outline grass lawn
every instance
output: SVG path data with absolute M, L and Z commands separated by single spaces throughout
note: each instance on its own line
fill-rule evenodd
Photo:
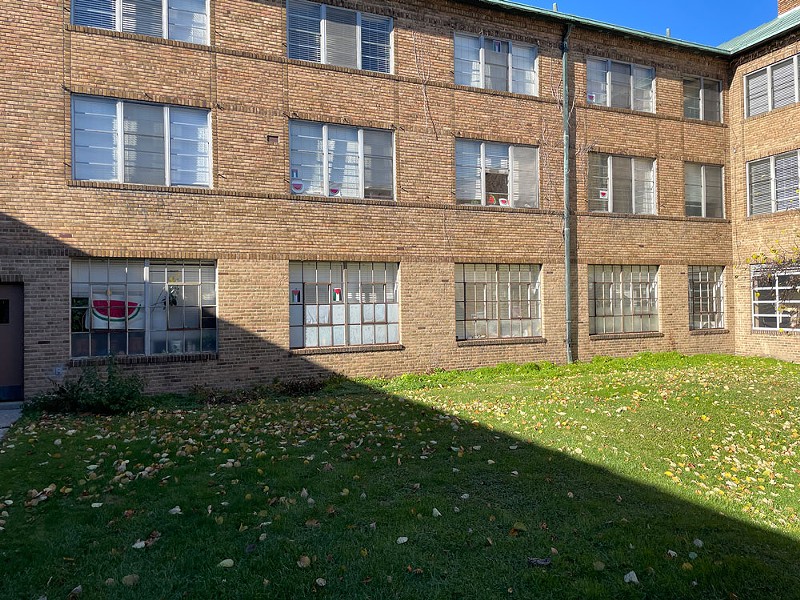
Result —
M 0 599 L 64 598 L 81 585 L 80 600 L 92 598 L 703 598 L 800 598 L 800 366 L 771 360 L 665 354 L 568 366 L 530 365 L 402 377 L 389 381 L 338 382 L 300 398 L 273 397 L 246 404 L 157 408 L 120 417 L 48 416 L 23 418 L 0 445 L 0 526 Z

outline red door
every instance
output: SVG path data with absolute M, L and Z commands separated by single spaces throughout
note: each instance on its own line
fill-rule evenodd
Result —
M 24 334 L 23 319 L 23 286 L 18 284 L 0 284 L 0 401 L 23 400 L 23 338 Z

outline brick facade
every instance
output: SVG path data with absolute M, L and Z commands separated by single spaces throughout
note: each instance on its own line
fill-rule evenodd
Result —
M 213 355 L 132 357 L 120 359 L 145 377 L 152 389 L 186 389 L 193 385 L 237 387 L 282 378 L 339 373 L 355 376 L 385 376 L 437 368 L 466 368 L 512 361 L 565 361 L 562 141 L 560 95 L 562 20 L 450 1 L 420 2 L 338 0 L 333 4 L 394 17 L 394 72 L 390 75 L 287 59 L 285 3 L 278 1 L 211 0 L 209 46 L 71 25 L 69 0 L 8 0 L 0 30 L 7 41 L 4 79 L 0 84 L 0 163 L 3 246 L 0 250 L 0 281 L 25 283 L 25 389 L 28 396 L 49 388 L 63 368 L 74 373 L 90 360 L 70 360 L 70 256 L 216 260 L 218 279 L 218 352 Z M 712 50 L 689 49 L 674 43 L 578 26 L 570 33 L 569 80 L 575 103 L 571 124 L 574 350 L 577 359 L 642 351 L 737 352 L 800 360 L 800 338 L 791 334 L 766 335 L 751 333 L 747 257 L 788 229 L 797 228 L 797 212 L 747 218 L 745 161 L 800 146 L 798 104 L 751 119 L 743 119 L 742 78 L 746 72 L 800 51 L 795 36 L 734 59 Z M 81 94 L 210 109 L 213 134 L 213 187 L 201 189 L 73 181 L 70 97 Z M 400 344 L 343 350 L 289 350 L 288 261 L 389 261 L 400 264 Z M 289 191 L 289 119 L 389 129 L 395 133 L 395 201 L 292 196 Z M 541 264 L 542 337 L 535 339 L 455 341 L 454 267 L 458 263 Z M 455 204 L 455 137 L 538 146 L 540 154 L 540 207 L 515 210 Z M 588 335 L 587 264 L 659 265 L 660 331 L 656 334 Z M 483 33 L 538 46 L 538 97 L 462 87 L 453 84 L 453 31 Z M 587 176 L 589 151 L 655 159 L 657 215 L 608 215 L 588 212 Z M 655 67 L 655 113 L 646 113 L 586 104 L 586 57 L 606 58 Z M 706 336 L 689 330 L 687 279 L 688 265 L 726 266 L 726 328 Z M 725 166 L 725 220 L 685 217 L 683 188 L 684 161 Z M 699 75 L 723 81 L 723 124 L 683 118 L 683 75 Z

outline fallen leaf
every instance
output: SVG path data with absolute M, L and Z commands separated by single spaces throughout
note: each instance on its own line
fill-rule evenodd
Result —
M 302 555 L 297 561 L 296 563 L 298 567 L 302 568 L 306 568 L 310 566 L 311 564 L 311 560 L 308 556 L 304 555 Z
M 634 571 L 631 571 L 624 575 L 624 582 L 627 583 L 639 584 L 639 581 Z
M 182 510 L 181 510 L 180 506 L 175 506 L 175 507 L 169 510 L 169 514 L 174 515 L 178 515 L 182 514 Z
M 225 559 L 218 563 L 218 567 L 226 568 L 230 568 L 234 566 L 234 561 L 231 559 Z
M 140 578 L 138 574 L 130 574 L 122 577 L 122 583 L 128 587 L 132 587 L 138 584 Z
M 437 508 L 433 508 L 432 513 L 433 517 L 441 517 L 442 515 L 442 514 Z
M 326 584 L 327 583 L 325 579 L 323 578 L 317 578 L 315 581 L 316 585 L 320 587 L 324 587 Z
M 605 568 L 605 563 L 601 561 L 594 561 L 593 563 L 593 567 L 595 571 L 603 571 Z
M 400 536 L 402 537 L 398 537 L 396 543 L 399 544 L 403 544 L 407 543 L 409 538 L 404 536 Z

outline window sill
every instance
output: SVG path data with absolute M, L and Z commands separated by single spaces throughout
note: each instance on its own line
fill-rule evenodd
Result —
M 378 199 L 362 198 L 336 197 L 292 194 L 287 197 L 292 200 L 308 202 L 346 204 L 351 204 L 383 206 L 396 206 L 398 202 L 394 199 Z
M 683 116 L 682 120 L 687 123 L 699 124 L 700 125 L 707 125 L 715 127 L 724 127 L 727 125 L 723 121 L 719 121 L 703 119 L 689 117 Z
M 290 356 L 307 356 L 337 354 L 367 353 L 374 352 L 385 352 L 402 351 L 406 348 L 401 344 L 375 344 L 371 345 L 351 346 L 322 347 L 320 348 L 302 348 L 292 349 L 288 352 Z
M 730 330 L 722 328 L 712 328 L 710 329 L 701 329 L 689 330 L 689 335 L 695 336 L 720 335 L 729 334 Z
M 78 367 L 101 366 L 108 365 L 111 359 L 118 365 L 131 365 L 177 363 L 206 362 L 213 361 L 218 359 L 218 353 L 204 352 L 206 353 L 178 354 L 138 355 L 125 356 L 127 355 L 120 355 L 112 357 L 94 357 L 72 358 L 69 362 L 69 368 Z
M 645 111 L 619 107 L 615 107 L 585 102 L 583 105 L 584 108 L 601 110 L 611 112 L 629 115 L 636 115 L 648 117 L 655 117 L 659 116 L 655 110 L 651 111 Z
M 746 218 L 749 220 L 755 220 L 771 218 L 779 218 L 782 216 L 791 215 L 792 218 L 796 218 L 796 214 L 800 209 L 800 208 L 792 208 L 790 209 L 780 210 L 778 211 L 753 215 L 748 215 Z
M 577 211 L 575 216 L 601 218 L 624 219 L 631 219 L 648 221 L 674 221 L 698 223 L 728 224 L 732 222 L 727 218 L 695 217 L 667 215 L 651 214 L 617 213 L 594 211 Z
M 129 183 L 118 183 L 101 181 L 81 180 L 69 180 L 66 184 L 70 187 L 137 191 L 191 194 L 196 194 L 211 195 L 217 193 L 215 190 L 209 187 L 177 186 L 168 186 L 152 185 Z
M 789 337 L 800 336 L 800 330 L 785 330 L 763 329 L 751 329 L 751 334 L 755 335 L 759 335 L 775 337 Z
M 167 38 L 127 32 L 123 32 L 109 29 L 80 25 L 70 24 L 66 24 L 66 31 L 85 33 L 125 39 L 134 40 L 192 49 L 198 49 L 207 51 L 211 49 L 211 45 L 189 42 Z
M 457 347 L 461 348 L 493 346 L 518 345 L 543 344 L 547 343 L 547 339 L 541 336 L 533 337 L 507 338 L 481 338 L 465 340 L 457 340 Z
M 664 334 L 660 332 L 638 332 L 636 333 L 625 333 L 603 334 L 590 334 L 589 337 L 590 341 L 608 341 L 632 339 L 664 338 Z

